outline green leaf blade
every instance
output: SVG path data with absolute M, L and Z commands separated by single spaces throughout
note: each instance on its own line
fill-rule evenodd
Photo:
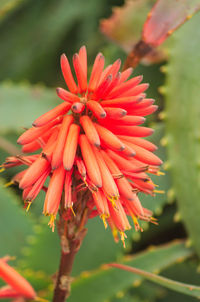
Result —
M 14 256 L 19 256 L 21 253 L 22 247 L 25 245 L 27 236 L 32 235 L 33 231 L 33 222 L 30 216 L 28 217 L 27 213 L 23 210 L 23 207 L 15 194 L 10 189 L 2 187 L 4 185 L 3 181 L 0 181 L 0 211 L 1 215 L 0 224 L 0 236 L 1 240 L 0 249 L 0 255 L 3 256 L 7 254 Z M 8 220 L 9 216 L 12 218 Z
M 190 235 L 197 252 L 200 256 L 200 226 L 199 222 L 200 210 L 200 204 L 199 200 L 200 192 L 200 170 L 199 166 L 200 140 L 199 124 L 200 120 L 200 105 L 199 107 L 200 92 L 199 88 L 200 84 L 200 79 L 199 75 L 200 67 L 200 32 L 199 28 L 200 16 L 198 13 L 178 31 L 174 37 L 174 44 L 171 52 L 169 64 L 167 70 L 166 99 L 167 97 L 166 114 L 167 118 L 166 125 L 169 159 L 169 163 L 172 174 L 174 189 L 180 211 L 181 216 Z
M 85 301 L 90 301 L 101 302 L 112 297 L 116 292 L 121 291 L 126 289 L 133 284 L 133 282 L 140 281 L 141 277 L 136 276 L 124 271 L 119 274 L 118 269 L 109 269 L 106 267 L 100 269 L 93 273 L 84 274 L 79 278 L 72 283 L 72 293 L 69 299 L 70 302 L 79 301 L 84 297 Z M 165 268 L 176 261 L 181 258 L 186 258 L 192 255 L 192 250 L 185 247 L 185 244 L 181 242 L 175 242 L 168 245 L 163 246 L 148 250 L 132 257 L 123 262 L 126 264 L 150 271 L 160 270 Z
M 148 272 L 140 269 L 125 265 L 116 263 L 112 263 L 108 266 L 121 269 L 143 277 L 146 279 L 151 281 L 157 284 L 180 293 L 184 294 L 198 298 L 200 298 L 200 287 L 190 284 L 188 284 L 180 282 L 167 278 L 151 273 Z
M 0 108 L 1 115 L 0 124 L 0 128 L 2 132 L 13 130 L 19 130 L 23 127 L 30 127 L 32 123 L 37 117 L 50 110 L 60 103 L 56 94 L 55 90 L 49 88 L 45 88 L 40 86 L 33 86 L 26 84 L 20 84 L 20 85 L 9 83 L 4 83 L 0 85 L 0 99 L 1 97 Z

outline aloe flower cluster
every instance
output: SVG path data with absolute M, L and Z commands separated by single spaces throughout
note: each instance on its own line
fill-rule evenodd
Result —
M 35 120 L 32 127 L 24 132 L 18 139 L 18 144 L 22 145 L 23 154 L 15 157 L 9 157 L 4 164 L 5 168 L 21 165 L 25 165 L 25 168 L 12 179 L 23 191 L 23 198 L 27 207 L 31 204 L 42 189 L 46 192 L 43 213 L 51 217 L 50 224 L 54 228 L 54 221 L 60 207 L 64 210 L 66 219 L 70 221 L 74 215 L 78 215 L 79 203 L 78 194 L 83 191 L 88 193 L 85 205 L 89 218 L 99 215 L 105 225 L 109 224 L 116 240 L 119 233 L 124 242 L 125 231 L 131 228 L 127 215 L 131 215 L 136 229 L 140 229 L 138 219 L 154 222 L 151 211 L 143 207 L 138 197 L 139 192 L 153 195 L 155 191 L 155 184 L 151 181 L 149 173 L 159 174 L 159 166 L 163 163 L 153 152 L 157 149 L 155 145 L 143 138 L 149 136 L 154 132 L 151 128 L 141 126 L 145 121 L 144 117 L 156 111 L 157 107 L 153 99 L 145 97 L 148 84 L 142 83 L 142 76 L 137 76 L 129 79 L 132 73 L 131 67 L 120 73 L 120 59 L 105 68 L 105 57 L 100 53 L 96 56 L 89 80 L 88 80 L 86 48 L 83 46 L 73 57 L 73 65 L 76 77 L 76 82 L 73 76 L 68 59 L 63 53 L 61 57 L 61 68 L 68 90 L 57 88 L 57 95 L 63 102 L 59 105 Z M 35 150 L 38 154 L 32 154 Z

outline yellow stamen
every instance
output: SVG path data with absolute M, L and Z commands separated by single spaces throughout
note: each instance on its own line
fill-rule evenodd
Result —
M 148 171 L 146 171 L 152 174 L 154 174 L 158 176 L 163 175 L 165 175 L 165 173 L 160 171 L 160 170 L 153 167 L 149 167 Z
M 150 178 L 147 182 L 151 184 L 156 187 L 159 187 L 159 185 L 155 184 Z
M 117 242 L 119 241 L 118 235 L 118 231 L 117 228 L 113 228 L 112 230 L 112 234 L 116 243 Z
M 52 214 L 50 216 L 50 220 L 48 224 L 52 229 L 52 232 L 54 232 L 55 228 L 55 223 L 54 223 L 56 216 Z
M 86 179 L 86 177 L 83 177 L 83 180 L 86 186 L 88 186 Z
M 123 244 L 124 249 L 126 247 L 125 244 L 125 238 L 127 238 L 126 234 L 124 232 L 120 231 L 121 240 Z
M 165 173 L 160 171 L 157 171 L 157 175 L 160 176 L 161 175 L 165 175 Z
M 74 216 L 75 218 L 76 216 L 76 215 L 73 209 L 73 206 L 70 207 L 70 208 Z
M 116 207 L 116 204 L 112 197 L 110 197 L 110 196 L 106 194 L 107 199 L 111 202 L 113 207 Z
M 118 210 L 117 205 L 116 207 L 116 202 L 119 198 L 119 196 L 110 196 L 106 194 L 107 199 L 111 202 L 113 207 L 117 210 Z
M 42 297 L 37 297 L 33 300 L 40 302 L 49 302 L 49 300 L 41 298 Z
M 26 212 L 28 212 L 32 203 L 33 202 L 28 201 L 27 203 Z
M 165 191 L 163 190 L 153 190 L 154 193 L 163 194 L 165 194 Z
M 136 217 L 133 213 L 131 216 L 135 227 L 135 230 L 138 231 L 140 230 L 140 226 Z
M 100 217 L 102 219 L 105 229 L 107 228 L 107 224 L 106 219 L 107 218 L 105 214 L 101 214 Z
M 143 232 L 143 230 L 138 221 L 138 220 L 134 214 L 132 214 L 131 217 L 132 217 L 135 228 L 136 232 L 137 231 L 141 230 L 139 231 Z
M 12 181 L 5 183 L 3 187 L 8 187 L 14 184 L 14 182 Z
M 5 168 L 2 167 L 0 170 L 0 173 L 5 171 Z
M 156 225 L 158 225 L 157 219 L 153 217 L 150 217 L 150 222 Z

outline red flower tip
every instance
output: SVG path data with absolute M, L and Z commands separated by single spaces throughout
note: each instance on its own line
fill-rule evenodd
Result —
M 143 208 L 137 194 L 141 192 L 154 195 L 156 191 L 155 186 L 151 181 L 149 173 L 160 175 L 158 167 L 162 162 L 153 152 L 157 149 L 155 145 L 143 138 L 153 134 L 153 129 L 141 126 L 145 121 L 145 117 L 157 110 L 154 100 L 146 97 L 146 91 L 150 85 L 142 82 L 143 76 L 137 76 L 129 79 L 133 70 L 130 68 L 120 73 L 121 60 L 119 59 L 104 69 L 105 59 L 101 52 L 96 56 L 89 81 L 88 79 L 86 46 L 83 46 L 73 57 L 73 65 L 76 77 L 75 81 L 66 54 L 61 55 L 61 70 L 68 89 L 57 88 L 56 93 L 63 102 L 34 121 L 33 127 L 23 133 L 18 139 L 18 143 L 22 145 L 23 152 L 31 153 L 41 149 L 38 155 L 21 156 L 8 158 L 2 167 L 6 168 L 24 164 L 28 166 L 26 170 L 16 175 L 12 182 L 18 183 L 23 190 L 23 199 L 30 204 L 41 190 L 45 191 L 44 213 L 51 216 L 50 225 L 54 228 L 54 221 L 60 205 L 62 193 L 65 197 L 61 207 L 66 210 L 66 220 L 72 220 L 79 210 L 79 192 L 85 190 L 90 198 L 84 205 L 88 211 L 88 217 L 100 216 L 106 227 L 108 222 L 116 241 L 118 232 L 124 242 L 125 235 L 124 231 L 130 228 L 127 215 L 132 217 L 136 230 L 140 229 L 138 219 L 153 221 L 151 212 Z M 48 187 L 44 186 L 47 178 L 50 178 Z
M 85 108 L 85 105 L 83 103 L 78 102 L 74 103 L 71 107 L 71 110 L 75 113 L 82 113 Z
M 0 278 L 1 278 L 10 286 L 6 286 L 0 289 L 0 298 L 4 298 L 23 297 L 28 299 L 32 299 L 36 298 L 36 294 L 34 290 L 27 280 L 24 279 L 19 273 L 6 263 L 6 262 L 2 257 L 0 260 Z

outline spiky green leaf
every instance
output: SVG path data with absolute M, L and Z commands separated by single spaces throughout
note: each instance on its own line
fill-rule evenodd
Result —
M 200 192 L 200 135 L 199 127 L 200 121 L 200 108 L 199 104 L 200 94 L 200 79 L 199 75 L 200 71 L 200 28 L 199 30 L 200 15 L 197 14 L 177 32 L 174 38 L 174 45 L 171 51 L 169 64 L 167 67 L 167 81 L 165 90 L 167 101 L 166 111 L 167 121 L 167 137 L 169 156 L 169 162 L 172 172 L 174 188 L 181 214 L 183 220 L 195 247 L 200 256 L 200 225 L 199 221 L 200 211 L 200 204 L 199 200 Z
M 124 271 L 119 272 L 117 269 L 104 267 L 94 272 L 90 272 L 83 274 L 73 282 L 72 287 L 72 294 L 69 299 L 70 302 L 76 301 L 80 301 L 84 296 L 84 301 L 90 301 L 101 302 L 105 300 L 110 298 L 118 292 L 122 291 L 126 289 L 131 286 L 135 282 L 139 282 L 142 278 Z M 124 263 L 133 266 L 150 271 L 161 270 L 172 264 L 181 258 L 186 258 L 192 255 L 193 251 L 190 249 L 186 248 L 184 243 L 180 242 L 175 242 L 161 247 L 157 247 L 153 249 L 150 249 L 142 253 L 137 254 L 133 257 L 128 258 Z

